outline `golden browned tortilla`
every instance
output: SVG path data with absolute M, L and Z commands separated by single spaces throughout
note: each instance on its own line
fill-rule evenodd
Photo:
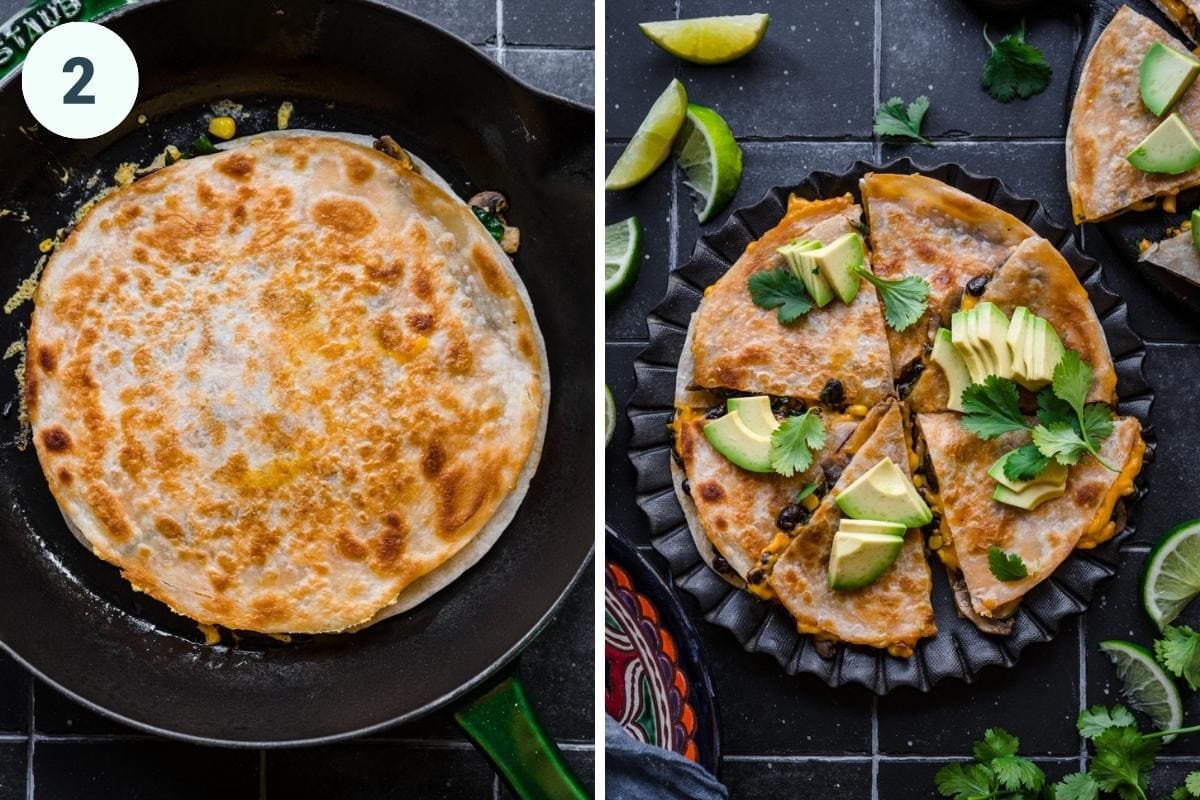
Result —
M 1138 420 L 1131 418 L 1114 419 L 1114 431 L 1099 449 L 1103 458 L 1121 472 L 1112 472 L 1088 455 L 1068 471 L 1066 493 L 1028 512 L 993 500 L 991 496 L 996 483 L 986 473 L 1002 454 L 1029 442 L 1029 434 L 1016 431 L 985 442 L 964 429 L 957 413 L 920 414 L 917 419 L 936 475 L 945 522 L 975 611 L 986 617 L 1007 617 L 1027 592 L 1050 575 L 1076 546 L 1093 546 L 1116 532 L 1110 520 L 1116 500 L 1133 491 L 1133 480 L 1140 469 L 1143 447 Z M 1029 572 L 1028 578 L 1007 582 L 998 580 L 989 569 L 988 552 L 991 546 L 1021 557 Z
M 786 264 L 776 249 L 798 238 L 814 238 L 827 243 L 852 229 L 851 222 L 860 220 L 860 209 L 849 195 L 828 200 L 806 201 L 792 196 L 782 222 L 751 244 L 733 266 L 708 291 L 696 318 L 692 348 L 695 364 L 694 382 L 702 387 L 727 388 L 750 393 L 792 397 L 815 403 L 827 381 L 834 377 L 842 381 L 846 402 L 871 405 L 893 391 L 884 326 L 874 288 L 864 281 L 855 299 L 848 307 L 836 299 L 787 326 L 779 323 L 776 311 L 763 309 L 753 304 L 747 284 L 750 275 Z
M 1168 31 L 1126 6 L 1122 6 L 1098 39 L 1085 63 L 1071 112 L 1066 141 L 1067 179 L 1075 223 L 1101 220 L 1150 199 L 1170 195 L 1200 183 L 1200 168 L 1176 175 L 1143 172 L 1127 162 L 1126 157 L 1161 122 L 1140 100 L 1139 75 L 1141 60 L 1155 42 L 1187 52 Z M 1193 131 L 1200 128 L 1200 93 L 1193 89 L 1185 93 L 1174 109 Z
M 966 284 L 976 276 L 990 273 L 1000 266 L 1020 242 L 1035 233 L 1014 216 L 946 184 L 924 176 L 870 173 L 861 180 L 861 190 L 869 221 L 873 269 L 876 274 L 892 280 L 915 274 L 928 282 L 930 290 L 926 315 L 900 333 L 888 326 L 887 335 L 894 377 L 899 377 L 907 366 L 921 356 L 935 329 L 948 324 L 951 312 L 957 308 Z
M 1164 15 L 1180 28 L 1183 33 L 1194 42 L 1196 41 L 1198 15 L 1200 15 L 1200 0 L 1154 0 L 1154 4 L 1162 11 Z
M 442 584 L 438 569 L 494 540 L 515 512 L 540 454 L 549 386 L 544 348 L 526 293 L 511 265 L 465 204 L 409 165 L 346 139 L 312 133 L 255 138 L 216 155 L 180 161 L 98 201 L 49 261 L 41 279 L 28 340 L 27 396 L 34 440 L 47 481 L 69 524 L 98 556 L 118 566 L 131 584 L 197 621 L 263 632 L 332 632 L 367 623 L 394 605 L 406 590 L 421 585 L 418 600 Z
M 893 565 L 878 579 L 862 589 L 837 592 L 828 586 L 828 566 L 833 538 L 842 515 L 834 501 L 839 492 L 887 456 L 910 475 L 907 442 L 899 404 L 889 401 L 885 413 L 874 415 L 875 428 L 856 451 L 831 491 L 826 495 L 808 523 L 796 530 L 791 542 L 767 579 L 777 598 L 795 617 L 800 633 L 812 633 L 821 638 L 885 648 L 899 656 L 910 656 L 919 640 L 937 633 L 930 597 L 931 581 L 921 530 L 908 530 L 903 549 Z

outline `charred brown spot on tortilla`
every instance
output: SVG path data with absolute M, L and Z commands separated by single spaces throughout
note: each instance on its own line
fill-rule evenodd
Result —
M 433 329 L 434 325 L 434 317 L 430 314 L 425 312 L 411 311 L 406 314 L 405 319 L 408 326 L 411 330 L 421 333 L 426 333 Z
M 73 479 L 72 473 L 66 468 L 59 469 L 58 476 L 59 480 L 64 484 L 70 484 Z
M 48 346 L 43 346 L 38 349 L 38 362 L 42 370 L 48 374 L 52 373 L 56 370 L 57 358 L 55 351 Z
M 373 279 L 389 283 L 393 282 L 402 276 L 404 271 L 404 262 L 398 258 L 394 258 L 385 262 L 381 259 L 377 262 L 369 263 L 366 268 L 367 274 Z
M 446 458 L 445 454 L 440 445 L 436 442 L 432 442 L 425 448 L 425 452 L 422 461 L 422 470 L 426 477 L 432 478 L 437 476 L 441 471 L 445 464 Z
M 337 533 L 337 550 L 343 557 L 353 561 L 362 561 L 367 557 L 368 553 L 367 547 L 357 539 L 347 530 L 339 530 Z
M 45 448 L 51 451 L 64 451 L 70 449 L 71 445 L 71 438 L 65 429 L 60 426 L 56 425 L 42 430 L 42 441 Z
M 364 203 L 355 199 L 344 197 L 325 197 L 315 203 L 312 212 L 312 219 L 322 226 L 352 237 L 361 237 L 367 235 L 377 226 L 378 222 L 374 215 Z
M 704 500 L 711 502 L 716 502 L 720 500 L 724 497 L 724 491 L 720 485 L 712 481 L 707 481 L 699 485 L 700 495 Z
M 171 517 L 161 516 L 155 519 L 155 529 L 166 538 L 177 543 L 182 540 L 184 531 L 181 525 Z
M 351 181 L 356 184 L 364 183 L 374 175 L 375 169 L 373 165 L 365 159 L 355 156 L 348 156 L 344 161 L 347 175 Z
M 255 165 L 255 158 L 248 153 L 237 151 L 224 158 L 219 159 L 216 165 L 217 171 L 237 180 L 245 180 L 253 174 Z

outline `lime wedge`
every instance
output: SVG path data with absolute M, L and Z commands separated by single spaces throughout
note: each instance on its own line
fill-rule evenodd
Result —
M 1175 526 L 1157 541 L 1146 558 L 1141 579 L 1141 592 L 1143 608 L 1160 630 L 1176 618 L 1183 609 L 1200 591 L 1200 520 L 1192 520 Z
M 688 103 L 686 117 L 674 147 L 678 164 L 687 177 L 686 184 L 695 196 L 694 209 L 700 223 L 705 223 L 722 210 L 735 195 L 742 176 L 742 153 L 729 127 L 720 115 L 711 109 Z
M 616 410 L 615 401 L 610 389 L 606 384 L 604 388 L 605 396 L 605 442 L 606 446 L 610 442 L 615 430 L 616 422 Z
M 1171 678 L 1156 662 L 1151 652 L 1138 644 L 1117 640 L 1109 640 L 1101 643 L 1100 648 L 1111 660 L 1123 685 L 1122 694 L 1131 706 L 1147 715 L 1160 730 L 1172 730 L 1180 728 L 1183 722 L 1183 706 L 1177 687 Z M 1169 742 L 1175 736 L 1163 736 L 1163 742 Z
M 756 47 L 765 35 L 769 22 L 768 14 L 757 14 L 722 16 L 641 23 L 638 28 L 654 43 L 672 55 L 690 62 L 700 64 L 719 64 L 734 60 L 748 53 Z
M 668 156 L 671 146 L 684 120 L 687 103 L 687 92 L 680 80 L 674 79 L 653 105 L 607 177 L 605 183 L 605 190 L 619 190 L 628 188 L 640 182 L 650 175 Z
M 637 275 L 640 262 L 642 230 L 636 217 L 631 217 L 606 227 L 604 239 L 605 247 L 604 269 L 605 273 L 605 294 L 606 302 L 612 300 L 632 284 Z

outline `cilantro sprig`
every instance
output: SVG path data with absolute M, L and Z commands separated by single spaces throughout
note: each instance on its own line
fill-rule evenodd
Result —
M 987 556 L 990 571 L 997 580 L 1004 582 L 1011 582 L 1026 578 L 1029 574 L 1028 568 L 1019 554 L 1003 552 L 999 547 L 993 545 L 989 547 Z
M 1052 71 L 1040 49 L 1025 41 L 1025 23 L 1023 19 L 1019 28 L 994 43 L 988 38 L 986 24 L 983 30 L 983 37 L 991 49 L 983 70 L 981 84 L 995 100 L 1006 103 L 1017 97 L 1025 99 L 1044 91 L 1048 84 Z
M 769 457 L 772 468 L 779 474 L 788 477 L 805 471 L 812 465 L 814 451 L 819 451 L 825 444 L 826 434 L 821 418 L 811 407 L 804 414 L 789 416 L 772 432 L 769 453 Z
M 930 102 L 927 96 L 922 95 L 906 106 L 900 97 L 892 97 L 878 107 L 874 115 L 873 130 L 877 135 L 911 139 L 934 148 L 934 143 L 922 135 L 921 130 L 924 117 L 930 106 Z
M 884 316 L 888 325 L 898 332 L 905 330 L 913 324 L 925 313 L 930 287 L 926 280 L 918 276 L 909 276 L 899 279 L 887 279 L 877 276 L 862 264 L 852 268 L 856 274 L 870 282 L 876 289 L 884 306 Z
M 1167 626 L 1163 632 L 1164 636 L 1154 643 L 1154 652 L 1159 663 L 1170 673 L 1185 680 L 1192 691 L 1200 689 L 1200 634 L 1188 626 Z
M 935 775 L 935 784 L 940 795 L 957 800 L 1013 800 L 1017 798 L 1032 800 L 1039 797 L 1045 783 L 1045 774 L 1035 763 L 1018 755 L 1019 739 L 1001 728 L 988 728 L 982 740 L 974 743 L 975 763 L 966 764 L 952 763 L 941 768 Z
M 787 325 L 796 321 L 813 308 L 802 280 L 786 267 L 779 267 L 774 269 L 757 272 L 750 276 L 747 283 L 751 298 L 755 305 L 766 310 L 777 309 L 777 316 L 779 323 Z

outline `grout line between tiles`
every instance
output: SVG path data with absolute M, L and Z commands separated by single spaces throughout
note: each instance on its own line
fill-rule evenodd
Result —
M 1079 696 L 1078 711 L 1081 715 L 1086 708 L 1087 696 L 1087 664 L 1086 631 L 1082 616 L 1078 621 L 1078 657 L 1079 661 L 1078 674 L 1079 687 L 1078 692 Z M 1078 767 L 1080 772 L 1086 771 L 1087 744 L 1085 738 L 1080 734 L 1079 743 Z
M 870 136 L 833 134 L 804 136 L 798 135 L 776 136 L 764 136 L 744 135 L 735 137 L 739 144 L 858 144 L 875 144 L 878 148 L 877 152 L 881 153 L 883 142 L 874 135 Z M 997 144 L 1034 145 L 1064 145 L 1066 140 L 1062 137 L 1011 137 L 973 136 L 969 138 L 937 135 L 929 137 L 935 144 L 954 145 L 992 145 Z M 605 144 L 624 146 L 630 142 L 630 137 L 612 136 L 605 139 Z
M 501 783 L 499 775 L 495 774 L 493 777 L 493 781 L 492 792 L 493 800 L 501 800 Z
M 881 87 L 882 21 L 882 0 L 875 0 L 874 5 L 873 58 L 873 102 L 872 113 L 881 103 Z M 872 129 L 872 144 L 874 160 L 878 163 L 881 159 L 882 153 L 882 140 Z M 873 779 L 872 797 L 877 798 L 877 788 Z
M 878 699 L 878 695 L 871 695 L 871 782 L 872 800 L 878 800 L 878 781 L 880 757 L 879 742 Z
M 499 65 L 503 66 L 505 63 L 505 46 L 503 29 L 504 11 L 503 0 L 496 0 L 496 60 Z
M 29 682 L 28 697 L 28 733 L 29 731 L 27 750 L 26 779 L 26 800 L 34 800 L 34 773 L 35 727 L 35 683 L 31 678 Z
M 951 763 L 968 761 L 974 758 L 973 754 L 967 753 L 955 755 L 896 754 L 881 754 L 875 757 L 868 754 L 823 755 L 819 754 L 754 754 L 724 755 L 721 760 L 731 763 L 765 763 L 769 762 L 784 763 L 850 763 L 867 764 L 876 760 L 880 763 Z M 1058 763 L 1072 763 L 1077 761 L 1077 756 L 1021 754 L 1025 757 L 1039 762 Z M 1200 756 L 1173 756 L 1178 760 L 1200 761 Z

